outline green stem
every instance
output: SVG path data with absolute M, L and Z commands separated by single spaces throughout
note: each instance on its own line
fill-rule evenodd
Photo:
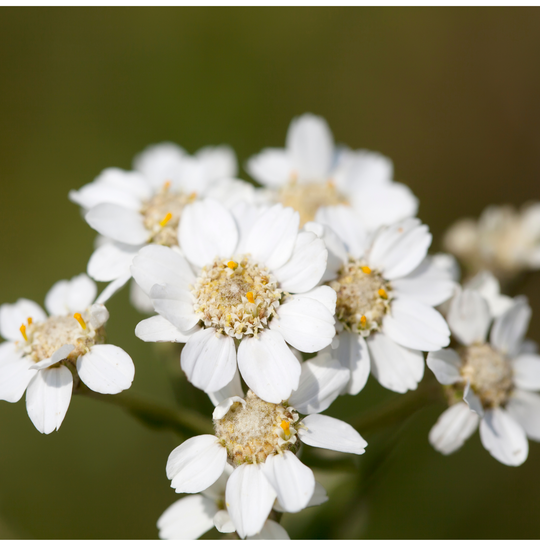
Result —
M 417 390 L 392 399 L 382 405 L 348 421 L 352 426 L 361 433 L 368 432 L 400 422 L 406 419 L 426 405 L 442 400 L 441 386 L 435 379 L 420 386 Z
M 118 406 L 150 427 L 157 429 L 166 429 L 174 431 L 185 437 L 202 434 L 213 433 L 213 426 L 211 421 L 205 416 L 195 411 L 177 405 L 174 410 L 136 395 L 130 392 L 125 392 L 113 395 L 97 393 L 81 385 L 77 393 L 81 395 L 89 397 Z

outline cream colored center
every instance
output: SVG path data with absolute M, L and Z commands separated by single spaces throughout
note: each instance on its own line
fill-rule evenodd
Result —
M 487 344 L 465 347 L 461 352 L 461 356 L 463 364 L 461 371 L 463 378 L 471 381 L 471 387 L 479 398 L 484 408 L 495 408 L 506 404 L 513 389 L 513 375 L 510 361 Z
M 164 245 L 169 247 L 178 245 L 178 227 L 182 212 L 185 206 L 195 200 L 195 194 L 188 195 L 183 193 L 171 192 L 167 183 L 160 191 L 144 204 L 141 210 L 144 220 L 144 226 L 153 234 L 152 242 L 157 244 Z
M 226 259 L 216 259 L 213 264 L 204 267 L 193 288 L 194 302 L 194 310 L 206 327 L 213 327 L 230 336 L 239 339 L 244 335 L 255 335 L 267 326 L 270 318 L 274 315 L 282 297 L 282 291 L 278 288 L 276 279 L 265 268 L 251 261 L 248 256 L 236 260 Z
M 228 458 L 235 467 L 245 463 L 264 463 L 269 455 L 280 453 L 287 449 L 295 452 L 299 446 L 296 435 L 298 424 L 298 415 L 292 408 L 265 402 L 259 398 L 250 390 L 247 395 L 245 408 L 241 403 L 235 403 L 223 418 L 214 422 L 216 436 L 227 450 Z
M 73 362 L 80 356 L 86 354 L 91 347 L 98 343 L 105 343 L 105 332 L 103 326 L 96 331 L 89 326 L 84 330 L 74 316 L 69 316 L 53 316 L 42 322 L 33 322 L 26 327 L 27 341 L 21 343 L 25 354 L 29 355 L 37 362 L 50 358 L 54 352 L 64 345 L 71 344 L 76 347 L 66 359 Z
M 338 278 L 328 284 L 337 292 L 336 316 L 346 329 L 366 337 L 381 326 L 384 315 L 388 312 L 390 303 L 390 292 L 391 288 L 388 282 L 383 278 L 379 272 L 372 270 L 362 261 L 352 259 L 342 267 L 338 274 Z
M 314 220 L 318 209 L 322 206 L 331 206 L 341 204 L 347 204 L 347 199 L 339 193 L 332 182 L 297 183 L 295 180 L 282 187 L 279 193 L 279 201 L 285 206 L 293 207 L 300 215 L 300 225 L 301 227 L 306 223 Z

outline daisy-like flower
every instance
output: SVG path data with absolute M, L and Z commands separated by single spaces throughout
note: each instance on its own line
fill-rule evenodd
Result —
M 55 284 L 46 296 L 45 305 L 50 314 L 48 317 L 39 305 L 27 299 L 20 299 L 14 304 L 3 304 L 0 308 L 0 333 L 6 341 L 0 345 L 0 398 L 9 402 L 17 402 L 26 390 L 26 403 L 29 416 L 38 431 L 47 434 L 59 429 L 67 411 L 72 393 L 74 374 L 93 391 L 105 394 L 115 394 L 130 387 L 134 376 L 134 365 L 129 355 L 117 346 L 106 344 L 104 326 L 109 316 L 107 309 L 100 303 L 93 304 L 96 294 L 96 284 L 84 274 L 67 281 L 63 280 Z
M 352 206 L 361 218 L 368 229 L 374 229 L 417 214 L 418 201 L 407 186 L 392 181 L 393 163 L 383 155 L 365 150 L 357 151 L 336 147 L 329 126 L 323 118 L 310 114 L 305 114 L 290 122 L 285 149 L 269 148 L 252 157 L 247 164 L 248 173 L 267 188 L 270 198 L 287 206 L 291 206 L 300 213 L 302 225 L 315 219 L 319 208 L 329 206 L 345 204 Z
M 170 454 L 167 465 L 167 475 L 176 492 L 197 493 L 211 486 L 222 474 L 228 462 L 235 469 L 226 482 L 225 504 L 233 524 L 241 538 L 258 533 L 262 528 L 277 498 L 280 510 L 293 513 L 301 510 L 308 505 L 315 491 L 315 479 L 312 471 L 296 457 L 301 442 L 316 447 L 357 454 L 363 454 L 367 443 L 349 424 L 318 413 L 326 409 L 339 393 L 349 377 L 348 371 L 326 353 L 302 364 L 302 374 L 298 390 L 293 392 L 286 402 L 276 404 L 263 401 L 250 390 L 246 397 L 228 395 L 214 410 L 215 435 L 203 435 L 190 439 L 179 446 Z M 231 385 L 220 396 L 231 392 L 235 385 Z M 309 415 L 301 419 L 299 413 Z
M 221 533 L 232 533 L 236 530 L 227 510 L 225 502 L 225 492 L 227 480 L 234 470 L 230 464 L 226 463 L 224 471 L 220 478 L 209 488 L 196 495 L 186 496 L 172 504 L 160 517 L 157 523 L 160 538 L 164 540 L 195 539 L 214 527 Z M 267 519 L 259 533 L 248 536 L 248 540 L 255 539 L 274 539 L 278 540 L 289 539 L 287 532 L 280 524 L 271 519 Z M 316 482 L 314 493 L 307 506 L 313 506 L 321 504 L 328 500 L 326 492 L 322 486 Z M 283 511 L 277 503 L 273 506 L 275 511 Z
M 536 354 L 535 346 L 524 340 L 530 317 L 531 311 L 524 296 L 514 299 L 513 305 L 493 320 L 487 302 L 477 291 L 465 289 L 457 294 L 452 301 L 448 316 L 448 321 L 454 337 L 463 346 L 456 350 L 450 348 L 428 354 L 427 363 L 439 382 L 444 385 L 450 406 L 441 416 L 429 434 L 430 443 L 443 454 L 448 454 L 460 448 L 480 424 L 480 437 L 483 445 L 491 455 L 503 464 L 517 466 L 526 460 L 528 453 L 527 435 L 531 440 L 540 440 L 540 397 L 535 391 L 540 390 L 540 356 Z M 493 321 L 488 342 L 487 334 Z
M 178 246 L 178 227 L 184 208 L 202 195 L 211 195 L 233 205 L 237 200 L 250 199 L 254 187 L 233 177 L 237 171 L 235 154 L 229 147 L 205 147 L 193 156 L 189 156 L 183 149 L 169 142 L 150 147 L 135 158 L 133 171 L 126 171 L 116 168 L 105 169 L 94 181 L 69 194 L 70 199 L 83 207 L 87 223 L 104 237 L 88 262 L 88 274 L 97 281 L 112 282 L 111 287 L 113 292 L 125 284 L 130 277 L 129 269 L 133 258 L 140 248 L 150 243 L 169 246 Z M 144 299 L 134 291 L 132 297 L 137 305 L 144 305 Z
M 540 203 L 526 205 L 519 211 L 509 206 L 490 206 L 485 209 L 478 220 L 464 219 L 458 221 L 447 230 L 444 240 L 445 248 L 462 262 L 468 274 L 473 275 L 482 270 L 489 270 L 501 281 L 511 280 L 523 271 L 540 269 Z
M 308 228 L 324 238 L 329 252 L 328 270 L 324 278 L 337 294 L 336 312 L 338 335 L 333 353 L 351 372 L 351 378 L 347 392 L 357 394 L 364 386 L 371 371 L 381 384 L 391 390 L 402 393 L 416 388 L 423 376 L 424 362 L 422 351 L 435 351 L 449 344 L 450 331 L 443 317 L 434 308 L 452 295 L 455 287 L 448 264 L 426 256 L 432 239 L 427 227 L 414 217 L 382 228 L 374 235 L 368 234 L 352 210 L 344 207 L 324 208 L 319 217 L 324 226 L 309 223 Z
M 237 364 L 246 383 L 264 400 L 275 403 L 283 402 L 297 387 L 300 375 L 300 364 L 286 343 L 303 352 L 317 352 L 330 344 L 335 334 L 333 315 L 336 295 L 329 287 L 316 287 L 326 269 L 327 252 L 323 242 L 312 232 L 298 232 L 298 214 L 291 209 L 277 205 L 265 210 L 245 206 L 243 213 L 236 209 L 233 214 L 215 200 L 208 199 L 193 204 L 185 209 L 179 232 L 180 246 L 185 256 L 165 246 L 146 246 L 133 261 L 132 273 L 136 281 L 151 298 L 158 315 L 141 322 L 136 329 L 136 335 L 145 341 L 174 341 L 187 343 L 181 352 L 181 365 L 191 383 L 207 392 L 219 390 L 232 380 Z

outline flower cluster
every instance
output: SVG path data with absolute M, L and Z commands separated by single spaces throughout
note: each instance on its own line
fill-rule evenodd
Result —
M 386 389 L 399 393 L 415 390 L 424 376 L 424 352 L 449 406 L 428 435 L 432 445 L 445 455 L 458 449 L 479 425 L 482 444 L 501 463 L 518 466 L 528 457 L 528 439 L 540 440 L 540 355 L 525 337 L 531 313 L 525 298 L 502 295 L 498 277 L 507 283 L 521 272 L 539 267 L 539 205 L 528 206 L 519 214 L 508 208 L 488 208 L 478 223 L 463 220 L 446 233 L 446 248 L 461 259 L 471 279 L 459 286 L 456 260 L 448 254 L 427 254 L 433 240 L 428 227 L 417 218 L 418 200 L 407 186 L 394 181 L 392 161 L 378 153 L 337 146 L 325 120 L 309 113 L 291 121 L 284 148 L 265 149 L 248 160 L 245 168 L 260 186 L 239 179 L 234 152 L 226 146 L 204 148 L 192 156 L 171 142 L 150 147 L 135 158 L 132 171 L 110 168 L 68 197 L 80 206 L 85 220 L 99 235 L 85 274 L 55 284 L 44 300 L 49 316 L 34 302 L 24 299 L 0 306 L 0 398 L 15 403 L 25 391 L 28 415 L 38 430 L 46 434 L 60 428 L 73 393 L 116 394 L 131 387 L 135 366 L 126 352 L 107 342 L 104 326 L 110 314 L 103 304 L 132 278 L 131 300 L 139 310 L 152 315 L 138 323 L 134 332 L 142 341 L 180 343 L 180 367 L 191 384 L 207 393 L 214 406 L 213 431 L 187 439 L 170 454 L 165 471 L 175 491 L 190 494 L 173 504 L 157 521 L 161 539 L 196 538 L 213 528 L 245 538 L 289 538 L 279 522 L 282 513 L 294 513 L 327 500 L 327 493 L 301 459 L 304 445 L 355 455 L 364 454 L 367 443 L 351 424 L 322 414 L 341 394 L 359 394 L 371 374 Z M 98 297 L 95 281 L 108 283 Z

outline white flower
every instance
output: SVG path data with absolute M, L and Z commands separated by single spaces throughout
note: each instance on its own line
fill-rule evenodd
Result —
M 358 214 L 367 228 L 371 230 L 417 214 L 418 202 L 407 186 L 392 181 L 393 166 L 391 161 L 380 154 L 364 150 L 358 151 L 335 147 L 331 131 L 323 118 L 308 113 L 291 121 L 286 140 L 286 149 L 269 148 L 248 160 L 247 171 L 258 181 L 267 187 L 275 200 L 300 212 L 301 224 L 315 219 L 319 208 L 333 205 L 350 204 Z
M 136 335 L 145 341 L 168 341 L 187 342 L 181 353 L 181 365 L 191 383 L 207 392 L 219 390 L 232 380 L 237 364 L 246 383 L 263 399 L 276 403 L 288 398 L 292 390 L 297 388 L 300 375 L 300 364 L 286 343 L 303 352 L 316 352 L 329 345 L 335 334 L 333 314 L 336 295 L 329 287 L 316 287 L 326 268 L 327 252 L 322 241 L 312 232 L 298 232 L 298 213 L 279 205 L 260 211 L 256 208 L 238 207 L 231 213 L 216 201 L 208 199 L 186 207 L 179 231 L 180 246 L 185 256 L 165 246 L 146 246 L 134 260 L 132 270 L 135 280 L 151 298 L 158 315 L 141 322 L 136 329 Z
M 129 268 L 133 258 L 142 246 L 151 243 L 172 246 L 178 245 L 177 230 L 184 208 L 203 194 L 218 197 L 225 203 L 231 205 L 245 198 L 250 199 L 254 191 L 253 186 L 233 178 L 237 171 L 235 154 L 229 147 L 205 147 L 192 157 L 182 149 L 170 142 L 150 147 L 135 158 L 133 171 L 126 171 L 116 168 L 105 169 L 94 181 L 69 194 L 71 200 L 79 204 L 85 212 L 86 222 L 107 239 L 98 247 L 89 260 L 88 274 L 97 281 L 112 282 L 108 291 L 108 297 L 126 283 L 130 276 Z M 136 290 L 134 296 L 136 308 L 148 309 L 145 301 Z
M 448 316 L 448 321 L 454 336 L 464 347 L 456 351 L 450 348 L 428 354 L 427 363 L 441 384 L 446 385 L 450 408 L 444 412 L 430 432 L 429 439 L 432 445 L 443 454 L 448 454 L 458 449 L 472 434 L 480 422 L 480 435 L 483 446 L 501 463 L 516 466 L 524 463 L 528 454 L 527 436 L 534 440 L 540 440 L 540 396 L 533 391 L 540 390 L 540 357 L 524 338 L 529 322 L 531 311 L 524 297 L 515 298 L 513 306 L 494 319 L 488 342 L 487 333 L 493 319 L 487 302 L 477 291 L 464 289 L 453 299 Z
M 195 539 L 214 527 L 221 533 L 230 533 L 236 530 L 227 510 L 225 502 L 225 492 L 227 480 L 233 471 L 233 467 L 227 463 L 223 473 L 213 485 L 199 494 L 186 496 L 172 504 L 160 517 L 157 523 L 159 530 L 159 537 L 164 540 Z M 248 540 L 259 538 L 264 539 L 289 539 L 287 532 L 280 524 L 271 519 L 267 519 L 260 532 L 254 535 L 248 536 Z M 313 506 L 321 504 L 327 500 L 326 492 L 320 484 L 316 483 L 314 493 L 307 506 Z M 274 510 L 283 511 L 278 507 L 274 506 Z
M 216 435 L 204 435 L 192 438 L 180 445 L 170 454 L 167 464 L 167 474 L 173 488 L 178 492 L 197 493 L 212 485 L 220 476 L 228 463 L 236 467 L 227 482 L 225 493 L 226 508 L 240 538 L 259 533 L 277 498 L 280 511 L 296 513 L 309 505 L 315 490 L 314 473 L 296 457 L 300 442 L 316 447 L 363 455 L 367 443 L 349 424 L 317 413 L 325 409 L 339 393 L 349 376 L 348 371 L 326 355 L 320 355 L 325 356 L 302 363 L 302 374 L 299 387 L 286 402 L 275 404 L 263 401 L 250 390 L 245 398 L 231 395 L 235 384 L 231 384 L 219 397 L 227 396 L 216 408 L 213 415 Z M 309 415 L 301 420 L 298 413 Z
M 483 270 L 490 270 L 499 280 L 506 281 L 511 279 L 521 272 L 528 270 L 535 270 L 540 268 L 540 203 L 527 204 L 519 211 L 509 206 L 490 206 L 485 209 L 478 220 L 468 219 L 460 220 L 450 227 L 445 236 L 445 248 L 459 258 L 471 275 Z
M 334 354 L 344 366 L 351 370 L 351 378 L 347 392 L 357 394 L 365 385 L 370 372 L 388 389 L 402 393 L 416 388 L 424 373 L 424 359 L 421 351 L 434 351 L 449 344 L 450 331 L 444 319 L 434 308 L 452 295 L 456 285 L 451 278 L 451 265 L 426 256 L 432 239 L 427 227 L 415 218 L 410 218 L 393 225 L 381 228 L 375 235 L 368 234 L 352 210 L 344 207 L 324 208 L 318 217 L 325 226 L 309 223 L 308 228 L 324 238 L 329 252 L 328 270 L 324 278 L 337 293 L 336 317 L 338 321 L 338 337 L 332 346 Z
M 115 394 L 130 387 L 134 376 L 134 364 L 129 356 L 121 348 L 105 343 L 104 325 L 109 316 L 107 309 L 100 303 L 92 304 L 96 295 L 96 284 L 84 274 L 67 281 L 60 281 L 54 285 L 46 296 L 45 305 L 50 314 L 49 318 L 38 304 L 22 298 L 14 304 L 3 304 L 0 308 L 0 333 L 6 341 L 0 345 L 0 399 L 17 403 L 26 389 L 26 401 L 29 417 L 40 432 L 47 434 L 59 428 L 67 411 L 72 394 L 73 380 L 72 372 L 76 372 L 81 381 L 94 391 L 104 394 Z

